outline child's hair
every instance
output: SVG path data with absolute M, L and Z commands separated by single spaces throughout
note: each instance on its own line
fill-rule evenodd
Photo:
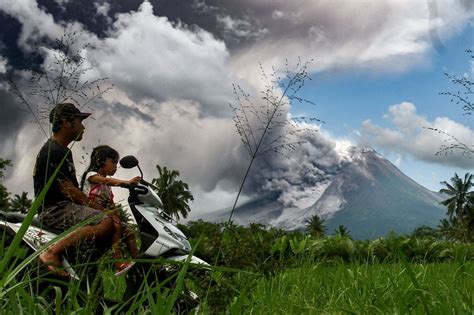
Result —
M 91 161 L 88 167 L 81 178 L 80 189 L 83 190 L 83 189 L 87 174 L 92 171 L 97 171 L 106 164 L 107 159 L 111 159 L 118 162 L 119 156 L 118 152 L 114 149 L 107 145 L 102 145 L 94 148 L 91 154 Z

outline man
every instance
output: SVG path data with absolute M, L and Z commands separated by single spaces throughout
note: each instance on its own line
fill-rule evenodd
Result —
M 55 106 L 50 114 L 53 134 L 41 149 L 37 156 L 33 177 L 34 183 L 35 196 L 38 196 L 53 173 L 59 166 L 59 172 L 47 192 L 42 205 L 39 210 L 39 218 L 46 226 L 63 231 L 87 219 L 94 218 L 93 222 L 88 225 L 78 228 L 67 236 L 50 247 L 39 256 L 39 260 L 51 271 L 62 277 L 69 277 L 68 273 L 64 270 L 58 269 L 61 265 L 60 256 L 63 251 L 83 241 L 95 239 L 100 240 L 115 233 L 112 219 L 104 214 L 101 206 L 89 200 L 81 191 L 78 186 L 72 154 L 67 147 L 72 141 L 81 141 L 85 127 L 82 123 L 91 113 L 83 113 L 71 103 L 62 103 Z

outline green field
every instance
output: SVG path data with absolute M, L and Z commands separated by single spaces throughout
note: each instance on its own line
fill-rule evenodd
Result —
M 187 271 L 188 265 L 175 265 L 174 272 L 165 275 L 169 279 L 157 280 L 152 273 L 126 304 L 122 296 L 125 290 L 125 278 L 114 278 L 111 257 L 105 254 L 99 261 L 85 261 L 82 270 L 96 269 L 99 276 L 86 282 L 51 280 L 51 276 L 38 269 L 36 257 L 21 243 L 12 248 L 12 238 L 0 238 L 0 257 L 4 259 L 9 249 L 13 249 L 11 258 L 0 274 L 0 314 L 162 314 L 175 313 L 183 284 L 200 294 L 199 314 L 474 314 L 474 244 L 390 234 L 386 237 L 370 241 L 356 241 L 349 237 L 331 236 L 316 238 L 297 232 L 285 232 L 272 229 L 268 230 L 256 225 L 245 227 L 230 225 L 224 234 L 219 224 L 196 222 L 184 228 L 196 250 L 194 254 L 213 264 L 204 281 L 196 281 L 193 273 Z M 162 266 L 164 261 L 137 261 Z M 19 265 L 25 266 L 20 271 L 13 268 Z
M 341 264 L 334 266 L 324 266 L 320 264 L 287 270 L 269 278 L 259 280 L 254 287 L 234 301 L 233 308 L 247 314 L 474 314 L 474 262 L 467 263 L 407 264 L 398 263 L 390 264 Z

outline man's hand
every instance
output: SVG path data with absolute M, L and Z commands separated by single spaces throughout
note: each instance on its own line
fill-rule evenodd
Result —
M 86 195 L 70 181 L 64 181 L 64 180 L 58 182 L 61 192 L 66 196 L 74 203 L 87 206 L 98 210 L 103 211 L 105 210 L 102 206 L 88 199 Z

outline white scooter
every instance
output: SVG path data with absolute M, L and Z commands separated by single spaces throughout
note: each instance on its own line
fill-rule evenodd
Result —
M 127 288 L 125 293 L 124 300 L 133 298 L 145 279 L 150 282 L 163 280 L 171 270 L 179 270 L 181 263 L 186 262 L 198 267 L 202 266 L 201 270 L 207 270 L 208 264 L 200 258 L 191 255 L 191 246 L 185 235 L 177 227 L 170 216 L 162 210 L 163 205 L 160 198 L 153 190 L 154 186 L 142 179 L 138 185 L 123 187 L 129 189 L 128 204 L 138 227 L 140 239 L 140 259 L 127 274 Z M 34 218 L 23 237 L 23 241 L 34 251 L 55 238 L 60 232 L 42 225 L 38 219 Z M 26 215 L 16 212 L 6 212 L 0 211 L 0 227 L 4 233 L 12 235 L 17 234 Z M 120 165 L 127 169 L 138 167 L 143 179 L 143 173 L 139 166 L 138 160 L 133 156 L 125 156 L 120 161 Z M 63 256 L 62 264 L 71 277 L 79 280 L 82 273 L 76 271 L 73 263 L 69 261 L 68 257 Z M 197 304 L 197 296 L 191 291 L 186 294 L 187 304 Z M 158 257 L 161 262 L 153 263 Z M 168 264 L 161 260 L 167 260 Z

